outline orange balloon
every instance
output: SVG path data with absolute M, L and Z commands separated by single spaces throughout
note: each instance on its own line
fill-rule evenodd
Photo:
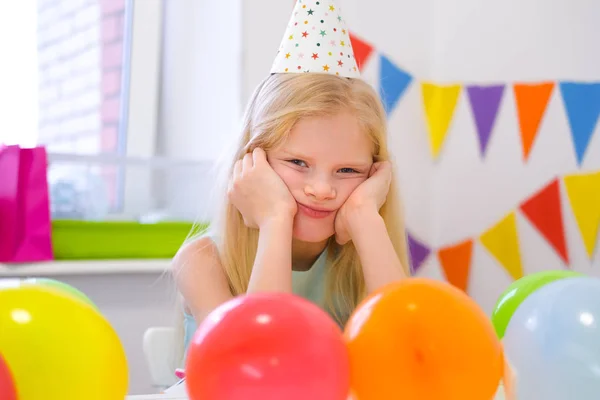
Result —
M 492 400 L 503 375 L 503 350 L 492 324 L 481 308 L 464 292 L 447 283 L 425 278 L 410 278 L 387 286 L 372 294 L 359 305 L 350 318 L 345 328 L 344 335 L 349 351 L 351 366 L 351 384 L 354 395 L 361 400 L 401 399 L 406 400 Z

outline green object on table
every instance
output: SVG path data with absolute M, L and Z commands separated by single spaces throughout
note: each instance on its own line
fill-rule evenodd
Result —
M 84 303 L 89 305 L 97 311 L 100 311 L 95 304 L 88 296 L 79 290 L 72 286 L 66 283 L 54 279 L 44 278 L 28 278 L 23 281 L 23 284 L 28 285 L 38 285 L 44 287 L 48 287 L 54 289 L 58 291 L 81 301 Z
M 52 239 L 54 255 L 56 260 L 131 259 L 165 259 L 172 258 L 192 231 L 198 232 L 206 228 L 207 224 L 200 224 L 195 226 L 192 222 L 173 222 L 141 223 L 133 221 L 98 221 L 54 220 L 52 224 Z
M 537 290 L 546 285 L 557 280 L 573 277 L 580 277 L 584 275 L 575 271 L 559 270 L 550 270 L 527 275 L 522 278 L 515 281 L 504 291 L 498 300 L 493 311 L 491 319 L 494 327 L 499 339 L 503 338 L 506 329 L 513 315 L 522 302 L 530 295 Z

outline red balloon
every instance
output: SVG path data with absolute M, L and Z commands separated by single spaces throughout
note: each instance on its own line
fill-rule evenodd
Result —
M 15 384 L 11 373 L 8 366 L 0 353 L 0 399 L 5 400 L 17 400 L 17 394 Z
M 341 330 L 328 314 L 312 303 L 295 295 L 278 293 L 262 293 L 236 297 L 217 308 L 200 324 L 189 346 L 186 365 L 186 384 L 190 400 L 249 400 L 253 399 L 268 400 L 272 399 L 301 400 L 346 400 L 349 394 L 350 380 L 349 358 Z

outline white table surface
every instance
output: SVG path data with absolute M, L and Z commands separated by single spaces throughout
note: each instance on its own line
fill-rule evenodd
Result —
M 154 395 L 141 395 L 129 396 L 124 400 L 190 400 L 185 396 L 178 394 L 156 394 Z M 501 388 L 493 400 L 505 400 L 504 392 Z
M 0 263 L 0 277 L 46 276 L 60 277 L 66 275 L 130 274 L 143 273 L 160 273 L 168 271 L 171 260 L 165 259 L 146 259 L 142 260 L 128 259 L 126 260 L 75 260 L 17 264 L 4 264 Z
M 188 398 L 184 396 L 168 394 L 156 394 L 152 395 L 137 395 L 129 396 L 124 400 L 188 400 Z

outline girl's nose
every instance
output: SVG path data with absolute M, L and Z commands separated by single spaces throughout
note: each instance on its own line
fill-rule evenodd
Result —
M 335 198 L 336 194 L 335 190 L 331 184 L 325 181 L 319 180 L 321 181 L 314 181 L 305 185 L 304 191 L 306 195 L 312 197 L 318 201 L 330 200 Z

